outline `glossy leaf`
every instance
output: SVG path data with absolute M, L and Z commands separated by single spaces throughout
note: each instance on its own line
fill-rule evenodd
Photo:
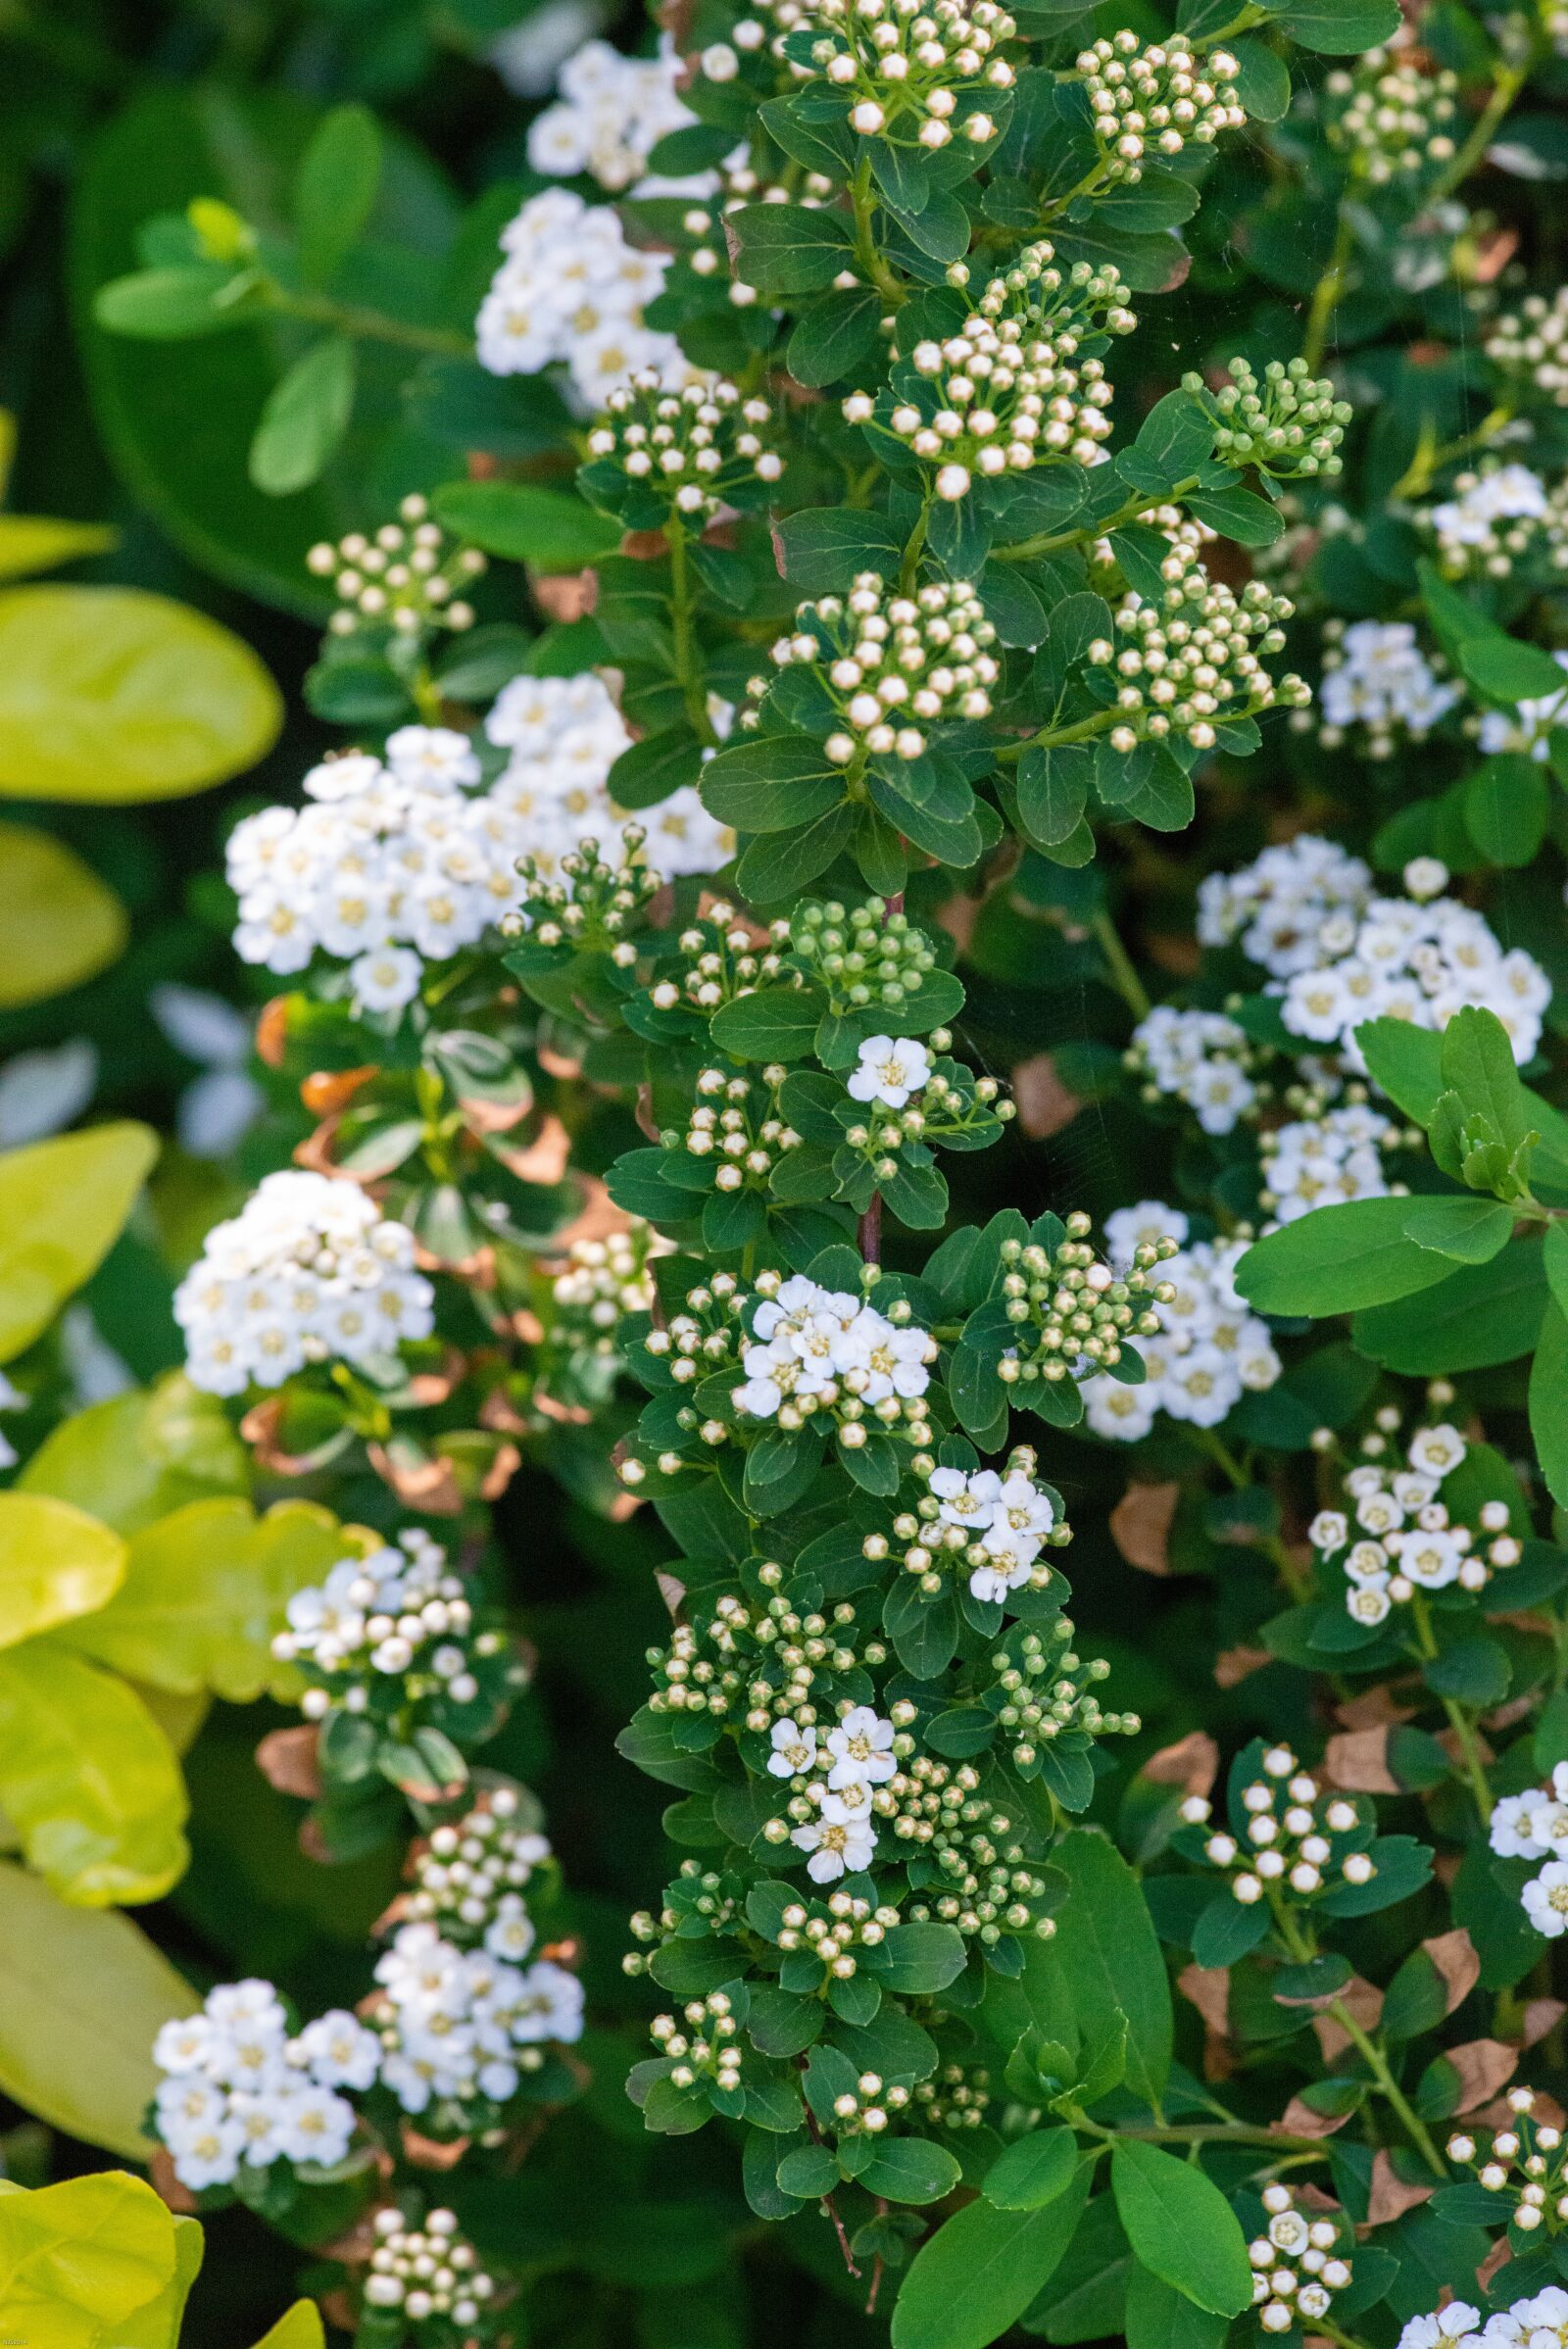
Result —
M 175 1882 L 189 1859 L 182 1829 L 188 1806 L 178 1761 L 144 1703 L 126 1684 L 51 1639 L 0 1650 L 0 1805 L 18 1831 L 28 1861 L 67 1901 L 93 1907 L 157 1899 Z
M 66 1501 L 16 1491 L 0 1492 L 0 1648 L 8 1647 L 104 1606 L 124 1580 L 126 1546 L 119 1535 Z
M 1251 2304 L 1251 2273 L 1241 2226 L 1218 2188 L 1194 2165 L 1152 2144 L 1125 2138 L 1117 2141 L 1111 2156 L 1111 2178 L 1119 2217 L 1138 2261 L 1187 2298 L 1219 2315 L 1234 2316 Z
M 0 1362 L 9 1360 L 38 1336 L 64 1301 L 89 1278 L 121 1231 L 156 1154 L 157 1139 L 147 1127 L 124 1121 L 39 1143 L 0 1154 Z
M 40 830 L 0 821 L 0 897 L 6 915 L 0 927 L 0 1011 L 27 1005 L 78 986 L 116 960 L 123 950 L 128 929 L 124 908 L 115 893 L 69 846 Z

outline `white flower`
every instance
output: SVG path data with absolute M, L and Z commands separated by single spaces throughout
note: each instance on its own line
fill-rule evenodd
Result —
M 1465 1440 L 1451 1424 L 1444 1423 L 1437 1426 L 1418 1430 L 1411 1440 L 1407 1454 L 1412 1469 L 1422 1475 L 1439 1479 L 1445 1478 L 1462 1463 L 1468 1450 Z
M 1304 833 L 1285 844 L 1267 847 L 1251 863 L 1231 874 L 1209 874 L 1200 883 L 1198 932 L 1200 943 L 1218 947 L 1239 939 L 1246 954 L 1277 978 L 1286 978 L 1318 962 L 1318 933 L 1329 917 L 1344 908 L 1357 916 L 1372 895 L 1371 868 L 1327 840 Z
M 846 1873 L 858 1872 L 870 1866 L 877 1845 L 876 1833 L 863 1809 L 853 1808 L 831 1790 L 823 1795 L 819 1817 L 795 1829 L 790 1839 L 800 1850 L 810 1854 L 807 1872 L 815 1883 L 831 1883 Z
M 1520 701 L 1511 714 L 1490 710 L 1482 713 L 1479 734 L 1480 749 L 1487 754 L 1521 752 L 1544 763 L 1549 756 L 1551 730 L 1568 720 L 1568 708 L 1561 693 Z M 1568 672 L 1568 657 L 1561 650 L 1551 656 Z M 1568 694 L 1568 675 L 1564 675 L 1564 692 Z
M 222 2119 L 182 2128 L 165 2138 L 177 2179 L 194 2193 L 233 2181 L 245 2150 L 245 2132 L 237 2119 L 225 2115 Z
M 990 1525 L 1003 1489 L 1002 1478 L 993 1470 L 967 1472 L 939 1466 L 930 1476 L 929 1487 L 941 1503 L 938 1522 L 976 1533 Z
M 1308 1539 L 1315 1547 L 1330 1555 L 1345 1547 L 1348 1540 L 1348 1527 L 1344 1512 L 1324 1510 L 1315 1515 L 1308 1528 Z
M 357 2119 L 352 2105 L 325 2086 L 312 2085 L 300 2088 L 281 2100 L 273 2118 L 273 2139 L 279 2152 L 289 2161 L 325 2167 L 340 2161 L 348 2150 Z
M 1166 1237 L 1184 1243 L 1191 1227 L 1186 1213 L 1161 1201 L 1149 1199 L 1110 1213 L 1104 1220 L 1104 1241 L 1108 1260 L 1119 1273 L 1130 1269 L 1139 1247 L 1152 1246 Z
M 1408 2321 L 1401 2331 L 1396 2349 L 1479 2349 L 1481 2313 L 1474 2305 L 1456 2299 L 1436 2314 L 1416 2316 Z
M 642 309 L 662 288 L 668 258 L 628 247 L 616 213 L 608 206 L 590 207 L 564 190 L 552 189 L 530 198 L 500 237 L 504 255 L 475 321 L 479 363 L 493 374 L 534 373 L 555 363 L 567 363 L 576 393 L 592 408 L 638 367 L 653 366 L 679 381 L 686 368 L 675 337 L 643 325 Z
M 1548 1863 L 1539 1876 L 1525 1884 L 1521 1896 L 1523 1907 L 1532 1927 L 1545 1937 L 1556 1938 L 1568 1931 L 1568 1862 L 1559 1860 Z M 1564 2301 L 1564 2315 L 1568 2318 L 1568 2300 Z
M 1016 1556 L 1032 1559 L 1054 1523 L 1054 1509 L 1052 1502 L 1022 1470 L 1014 1470 L 1002 1482 L 989 1524 L 981 1537 L 981 1547 L 997 1554 L 1008 1549 Z
M 917 1041 L 877 1034 L 859 1046 L 859 1065 L 847 1080 L 847 1090 L 853 1099 L 866 1102 L 875 1101 L 894 1109 L 902 1109 L 926 1083 L 931 1065 L 928 1049 Z
M 375 2036 L 348 2011 L 334 2008 L 307 2025 L 294 2044 L 318 2086 L 363 2089 L 371 2086 L 377 2075 L 381 2045 Z
M 1419 741 L 1461 698 L 1459 688 L 1440 683 L 1418 646 L 1414 627 L 1409 622 L 1362 620 L 1351 623 L 1327 651 L 1319 701 L 1326 731 L 1332 735 L 1358 723 L 1370 730 L 1377 750 L 1386 747 L 1396 727 Z
M 892 1749 L 895 1733 L 893 1722 L 880 1718 L 871 1707 L 863 1705 L 854 1707 L 828 1735 L 825 1747 L 834 1760 L 826 1784 L 836 1792 L 854 1786 L 882 1783 L 894 1775 L 897 1765 Z
M 1500 1856 L 1533 1859 L 1544 1857 L 1547 1849 L 1545 1842 L 1537 1839 L 1533 1832 L 1534 1813 L 1544 1800 L 1541 1789 L 1500 1797 L 1494 1805 L 1489 1826 L 1489 1839 L 1492 1850 Z
M 786 1779 L 808 1773 L 816 1764 L 816 1731 L 813 1725 L 798 1725 L 792 1718 L 774 1722 L 771 1734 L 772 1750 L 767 1763 L 768 1772 L 775 1777 Z

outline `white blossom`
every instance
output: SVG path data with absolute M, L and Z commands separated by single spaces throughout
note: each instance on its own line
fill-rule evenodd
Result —
M 652 367 L 679 382 L 687 370 L 675 336 L 646 327 L 642 313 L 662 289 L 669 257 L 633 248 L 626 242 L 618 217 L 610 206 L 589 206 L 564 189 L 550 189 L 529 199 L 502 234 L 503 259 L 479 311 L 475 327 L 480 365 L 494 374 L 532 374 L 561 362 L 567 367 L 570 384 L 587 408 L 598 409 L 607 393 L 638 368 Z

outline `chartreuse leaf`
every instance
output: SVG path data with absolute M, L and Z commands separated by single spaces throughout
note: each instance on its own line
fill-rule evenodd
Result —
M 76 987 L 119 958 L 127 935 L 126 915 L 118 897 L 74 851 L 41 830 L 0 822 L 0 900 L 6 910 L 0 929 L 0 1009 L 15 1009 Z
M 117 532 L 104 526 L 43 516 L 0 514 L 0 580 L 12 580 L 105 552 L 115 545 Z
M 179 1766 L 168 1739 L 134 1689 L 49 1639 L 0 1651 L 0 1805 L 18 1831 L 28 1861 L 64 1898 L 86 1907 L 156 1900 L 177 1880 L 189 1858 L 182 1831 L 188 1805 Z
M 1242 1294 L 1260 1314 L 1321 1316 L 1391 1302 L 1437 1284 L 1452 1271 L 1451 1258 L 1419 1246 L 1405 1231 L 1411 1201 L 1390 1198 L 1349 1202 L 1316 1209 L 1255 1244 L 1241 1259 L 1234 1277 Z
M 1041 1948 L 1041 1973 L 1054 1983 L 1058 1997 L 1075 2018 L 1083 2047 L 1098 2048 L 1126 2024 L 1126 2085 L 1151 2106 L 1158 2102 L 1169 2073 L 1172 2043 L 1172 2014 L 1165 1963 L 1140 1884 L 1126 1861 L 1104 1835 L 1090 1829 L 1076 1829 L 1056 1846 L 1052 1863 L 1068 1877 L 1072 1890 L 1058 1917 L 1056 1934 Z
M 33 2191 L 14 2190 L 0 2196 L 0 2331 L 13 2338 L 46 2345 L 46 2349 L 85 2349 L 118 2337 L 116 2327 L 162 2293 L 174 2277 L 176 2259 L 173 2216 L 148 2183 L 119 2171 L 80 2177 Z
M 245 644 L 207 615 L 160 595 L 132 587 L 50 584 L 20 587 L 0 593 L 0 794 L 100 804 L 139 803 L 180 797 L 220 782 L 257 763 L 275 740 L 281 721 L 281 700 L 271 677 Z
M 291 193 L 300 275 L 309 286 L 322 286 L 331 276 L 363 233 L 375 201 L 382 169 L 382 139 L 377 120 L 367 106 L 353 103 L 336 107 L 322 119 L 302 156 Z
M 249 1453 L 231 1428 L 218 1399 L 195 1388 L 182 1372 L 172 1372 L 150 1390 L 128 1390 L 79 1411 L 57 1427 L 28 1460 L 17 1479 L 17 1491 L 69 1501 L 122 1535 L 132 1534 L 193 1501 L 247 1491 L 250 1475 Z
M 10 1360 L 40 1334 L 63 1302 L 90 1277 L 121 1231 L 159 1149 L 156 1136 L 143 1124 L 120 1122 L 49 1140 L 0 1154 L 0 1362 Z
M 243 1498 L 218 1498 L 195 1501 L 132 1536 L 122 1585 L 107 1606 L 70 1627 L 71 1645 L 151 1687 L 187 1694 L 206 1689 L 231 1702 L 251 1703 L 264 1693 L 285 1694 L 298 1685 L 292 1669 L 273 1660 L 270 1642 L 282 1626 L 286 1601 L 302 1588 L 318 1584 L 345 1550 L 345 1539 L 332 1514 L 313 1503 L 282 1501 L 259 1518 Z
M 295 2302 L 255 2345 L 255 2349 L 324 2349 L 324 2333 L 321 2316 L 316 2302 L 306 2299 Z
M 0 1493 L 0 1648 L 6 1648 L 104 1606 L 122 1583 L 126 1563 L 125 1544 L 118 1534 L 65 1501 L 14 1491 Z
M 0 2088 L 20 2105 L 73 2136 L 131 2159 L 144 2160 L 150 2150 L 141 2120 L 159 2080 L 151 2055 L 152 2043 L 164 2022 L 192 2014 L 201 2002 L 138 1926 L 122 1914 L 70 1907 L 24 1868 L 0 1861 Z
M 1568 1507 L 1568 1318 L 1554 1278 L 1552 1298 L 1544 1317 L 1529 1377 L 1529 1426 L 1542 1475 L 1553 1499 L 1562 1507 Z M 1559 1254 L 1568 1253 L 1568 1247 L 1559 1246 Z
M 983 2197 L 966 2205 L 929 2237 L 913 2260 L 893 2312 L 891 2349 L 984 2349 L 1008 2329 L 1047 2282 L 1066 2251 L 1088 2196 L 1092 2167 L 1083 2164 L 1066 2191 L 1043 2208 L 1026 2211 L 1000 2210 Z
M 1223 2316 L 1235 2316 L 1251 2303 L 1251 2275 L 1242 2228 L 1224 2196 L 1198 2167 L 1147 2142 L 1121 2137 L 1112 2150 L 1111 2178 L 1118 2214 L 1137 2259 L 1155 2276 L 1201 2308 Z
M 154 2298 L 115 2325 L 113 2349 L 178 2349 L 186 2301 L 203 2264 L 205 2241 L 203 2227 L 196 2219 L 174 2216 L 174 2271 L 169 2281 Z

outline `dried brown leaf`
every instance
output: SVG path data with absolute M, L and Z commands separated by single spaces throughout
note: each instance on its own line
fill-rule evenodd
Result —
M 1108 1522 L 1112 1538 L 1125 1560 L 1138 1570 L 1161 1577 L 1169 1573 L 1168 1538 L 1182 1489 L 1178 1483 L 1131 1484 L 1121 1501 L 1111 1510 Z

